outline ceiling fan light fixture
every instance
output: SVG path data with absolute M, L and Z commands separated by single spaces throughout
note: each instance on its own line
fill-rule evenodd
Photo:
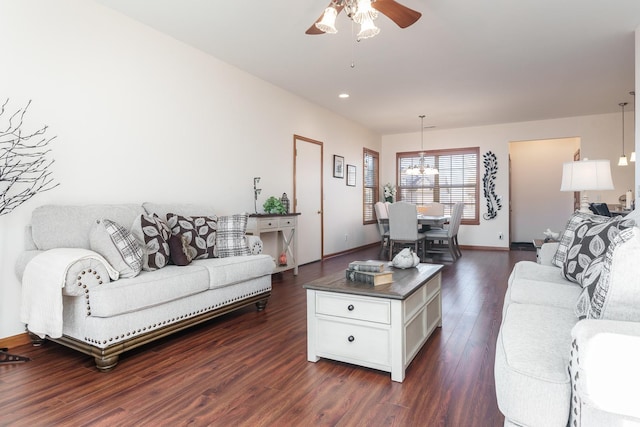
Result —
M 337 10 L 332 6 L 328 6 L 325 10 L 321 20 L 315 24 L 317 28 L 325 33 L 332 34 L 338 33 L 335 25 L 337 14 Z
M 376 27 L 371 17 L 367 15 L 365 15 L 362 20 L 360 32 L 356 35 L 358 39 L 364 39 L 373 37 L 380 33 L 380 28 Z
M 353 19 L 356 23 L 361 24 L 368 18 L 374 20 L 378 18 L 379 14 L 377 10 L 371 7 L 371 0 L 358 0 L 356 9 L 353 15 Z

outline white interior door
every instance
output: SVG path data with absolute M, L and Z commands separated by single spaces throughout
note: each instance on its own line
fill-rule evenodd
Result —
M 293 211 L 301 214 L 298 219 L 298 259 L 300 264 L 321 260 L 323 252 L 323 221 L 322 175 L 323 143 L 296 135 L 294 135 L 294 190 Z

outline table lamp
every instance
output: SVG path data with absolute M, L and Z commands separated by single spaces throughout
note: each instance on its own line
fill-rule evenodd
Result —
M 613 190 L 614 186 L 612 180 L 609 160 L 585 160 L 579 161 L 567 162 L 563 163 L 563 170 L 562 181 L 560 191 L 577 191 L 582 192 L 580 211 L 590 213 L 587 191 L 592 190 Z

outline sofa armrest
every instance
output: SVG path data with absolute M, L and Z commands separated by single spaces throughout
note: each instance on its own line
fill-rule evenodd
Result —
M 553 265 L 552 261 L 555 254 L 559 245 L 559 242 L 550 242 L 543 244 L 539 251 L 539 263 L 543 265 Z
M 111 281 L 108 271 L 104 263 L 97 259 L 93 258 L 86 258 L 75 261 L 70 267 L 67 272 L 63 289 L 63 295 L 72 296 L 77 296 L 85 294 L 91 289 Z
M 640 381 L 640 323 L 620 321 L 586 319 L 577 323 L 572 330 L 573 345 L 572 354 L 572 380 L 582 412 L 586 406 L 590 410 L 602 411 L 615 415 L 640 419 L 637 388 Z
M 259 236 L 251 235 L 246 235 L 248 247 L 251 254 L 252 255 L 258 255 L 262 253 L 263 247 L 263 243 Z

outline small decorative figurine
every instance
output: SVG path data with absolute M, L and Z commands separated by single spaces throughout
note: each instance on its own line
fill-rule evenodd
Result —
M 290 211 L 290 201 L 287 196 L 284 192 L 280 200 L 284 208 L 284 213 L 288 214 Z

